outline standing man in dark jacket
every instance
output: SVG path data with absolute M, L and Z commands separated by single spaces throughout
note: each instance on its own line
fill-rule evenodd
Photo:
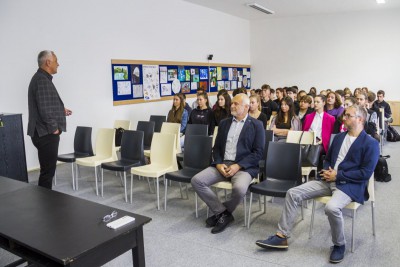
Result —
M 71 110 L 65 108 L 63 103 L 52 81 L 53 75 L 57 73 L 58 63 L 56 55 L 51 51 L 46 50 L 39 53 L 38 58 L 38 64 L 39 68 L 32 78 L 29 85 L 28 94 L 29 117 L 28 128 L 28 135 L 31 136 L 33 144 L 38 150 L 38 154 L 40 166 L 40 173 L 38 185 L 50 189 L 52 188 L 52 181 L 55 174 L 59 142 L 61 133 L 66 131 L 66 117 L 72 114 Z
M 256 177 L 258 172 L 258 162 L 262 159 L 265 142 L 265 131 L 262 122 L 248 115 L 249 105 L 250 101 L 247 95 L 240 93 L 235 96 L 232 100 L 231 109 L 232 118 L 228 118 L 221 121 L 218 130 L 218 132 L 213 149 L 213 161 L 210 167 L 207 168 L 194 176 L 191 182 L 194 189 L 202 200 L 207 204 L 210 209 L 214 214 L 206 220 L 207 227 L 213 227 L 211 231 L 214 235 L 221 232 L 234 220 L 232 213 L 245 195 L 253 177 Z M 223 181 L 230 181 L 233 185 L 231 199 L 222 204 L 218 198 L 210 188 L 211 185 Z

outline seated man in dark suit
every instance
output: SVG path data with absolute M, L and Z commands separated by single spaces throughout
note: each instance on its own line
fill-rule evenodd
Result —
M 342 208 L 354 201 L 362 204 L 369 197 L 367 189 L 368 183 L 370 178 L 373 173 L 379 157 L 379 145 L 377 141 L 367 134 L 364 130 L 364 124 L 367 114 L 365 109 L 357 105 L 353 105 L 346 110 L 343 118 L 347 131 L 336 135 L 328 151 L 323 170 L 320 174 L 322 179 L 311 181 L 289 190 L 286 195 L 284 208 L 278 226 L 278 230 L 276 234 L 264 240 L 255 241 L 257 245 L 264 248 L 288 248 L 287 238 L 289 238 L 297 215 L 297 207 L 303 203 L 301 201 L 324 196 L 333 196 L 325 207 L 325 211 L 331 228 L 332 241 L 334 245 L 330 257 L 330 262 L 335 263 L 341 262 L 344 258 L 345 246 L 344 225 L 342 212 Z
M 248 96 L 244 94 L 238 94 L 232 99 L 231 110 L 232 118 L 228 118 L 221 121 L 213 150 L 213 161 L 211 166 L 194 176 L 191 183 L 194 189 L 202 200 L 206 203 L 214 215 L 206 220 L 206 225 L 214 228 L 210 231 L 214 234 L 221 232 L 234 220 L 232 213 L 243 198 L 252 180 L 258 174 L 258 162 L 262 159 L 265 142 L 265 131 L 261 122 L 253 117 L 248 116 L 249 105 L 250 101 Z M 231 181 L 233 186 L 231 199 L 225 203 L 221 203 L 217 196 L 210 188 L 211 185 L 223 181 Z

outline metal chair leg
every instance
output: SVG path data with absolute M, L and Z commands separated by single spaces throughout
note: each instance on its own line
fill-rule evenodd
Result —
M 309 239 L 311 239 L 313 234 L 313 227 L 314 221 L 315 209 L 316 201 L 314 200 L 312 200 L 312 210 L 311 219 L 310 226 L 309 235 Z
M 195 193 L 195 210 L 196 218 L 198 218 L 198 197 L 196 191 Z
M 251 209 L 252 205 L 253 193 L 250 193 L 250 200 L 248 212 L 248 216 L 247 229 L 251 228 L 250 227 L 251 219 Z
M 75 185 L 74 169 L 74 164 L 72 161 L 71 167 L 72 181 L 73 190 L 76 190 Z
M 97 166 L 95 166 L 95 179 L 96 193 L 97 197 L 98 195 L 98 183 L 97 170 Z
M 131 174 L 131 183 L 130 198 L 130 202 L 132 205 L 132 201 L 133 187 L 133 174 Z
M 164 209 L 166 212 L 167 206 L 167 196 L 168 180 L 166 179 L 164 179 L 165 194 L 164 203 Z
M 125 202 L 128 202 L 127 197 L 127 191 L 126 176 L 126 171 L 124 171 L 124 184 L 125 198 Z
M 352 254 L 354 252 L 354 248 L 355 232 L 354 233 L 355 226 L 356 214 L 356 210 L 353 210 L 352 226 L 352 234 L 351 249 Z
M 104 177 L 103 172 L 104 174 L 104 170 L 105 169 L 101 168 L 101 197 L 103 197 L 103 183 Z
M 375 224 L 375 202 L 373 201 L 371 201 L 372 217 L 372 223 L 373 233 L 374 237 L 376 235 Z

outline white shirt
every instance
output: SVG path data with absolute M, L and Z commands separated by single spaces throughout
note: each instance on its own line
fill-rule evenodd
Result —
M 245 118 L 239 121 L 234 117 L 233 117 L 231 126 L 230 127 L 227 137 L 226 145 L 225 149 L 224 160 L 234 161 L 236 157 L 238 139 L 248 116 L 248 113 Z
M 347 134 L 344 139 L 339 152 L 338 157 L 335 164 L 334 169 L 337 173 L 338 167 L 338 165 L 343 161 L 347 154 L 351 146 L 356 139 L 358 137 L 353 137 L 348 134 Z
M 320 113 L 316 112 L 315 116 L 311 125 L 309 131 L 313 131 L 315 134 L 316 138 L 319 138 L 321 141 L 322 139 L 321 135 L 322 133 L 322 125 L 324 112 Z

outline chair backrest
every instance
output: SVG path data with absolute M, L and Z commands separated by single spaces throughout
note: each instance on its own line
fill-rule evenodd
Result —
M 162 124 L 161 133 L 165 133 L 174 134 L 176 135 L 176 152 L 179 153 L 181 152 L 180 137 L 180 130 L 181 124 L 179 123 L 173 123 L 165 122 Z
M 151 164 L 160 164 L 166 166 L 175 166 L 177 171 L 176 148 L 176 139 L 174 134 L 166 133 L 154 133 L 152 142 L 151 147 L 150 156 Z
M 115 145 L 115 129 L 103 128 L 102 128 L 98 130 L 96 140 L 96 156 L 109 156 L 109 157 L 113 156 L 113 153 Z
M 208 135 L 208 125 L 200 124 L 187 124 L 185 132 L 185 136 L 193 135 L 197 135 L 206 136 Z
M 149 121 L 151 121 L 155 122 L 154 132 L 161 132 L 162 125 L 165 121 L 166 123 L 166 116 L 156 115 L 151 115 Z
M 123 128 L 125 130 L 129 130 L 130 128 L 131 122 L 128 120 L 115 120 L 114 123 L 114 128 L 118 129 L 119 128 Z
M 368 185 L 368 189 L 369 197 L 368 201 L 375 201 L 374 188 L 375 179 L 374 178 L 374 173 L 372 173 L 372 175 L 369 180 Z
M 91 137 L 92 131 L 92 127 L 77 126 L 74 138 L 74 152 L 77 153 L 88 154 L 89 156 L 93 156 L 92 139 L 92 135 Z
M 124 160 L 138 160 L 143 164 L 145 164 L 144 151 L 143 141 L 144 139 L 144 132 L 142 131 L 136 131 L 126 130 L 123 134 L 121 142 L 121 159 Z
M 269 146 L 269 142 L 274 142 L 274 135 L 273 130 L 265 130 L 265 144 L 264 148 L 263 159 L 266 159 L 267 155 L 268 148 Z
M 136 130 L 139 131 L 143 131 L 144 133 L 144 140 L 143 138 L 144 149 L 150 149 L 152 141 L 153 134 L 154 132 L 155 122 L 153 121 L 138 121 L 137 127 Z
M 310 131 L 294 131 L 290 130 L 292 131 L 288 131 L 288 133 L 286 141 L 287 143 L 306 144 L 315 144 L 315 136 L 314 132 Z
M 385 131 L 385 115 L 384 108 L 379 108 L 379 125 L 382 131 Z
M 195 135 L 190 135 L 185 137 L 184 163 L 184 168 L 204 169 L 210 166 L 211 162 L 212 144 L 212 137 L 207 136 Z
M 330 147 L 336 135 L 337 134 L 331 134 L 330 139 L 329 147 Z
M 214 147 L 215 142 L 217 134 L 218 134 L 218 126 L 216 126 L 215 125 L 213 134 L 212 139 L 212 146 Z
M 265 172 L 267 179 L 270 178 L 282 180 L 292 180 L 297 181 L 297 184 L 301 184 L 302 180 L 301 161 L 301 149 L 299 144 L 288 143 L 274 142 L 270 142 L 269 144 L 266 162 L 265 167 Z

